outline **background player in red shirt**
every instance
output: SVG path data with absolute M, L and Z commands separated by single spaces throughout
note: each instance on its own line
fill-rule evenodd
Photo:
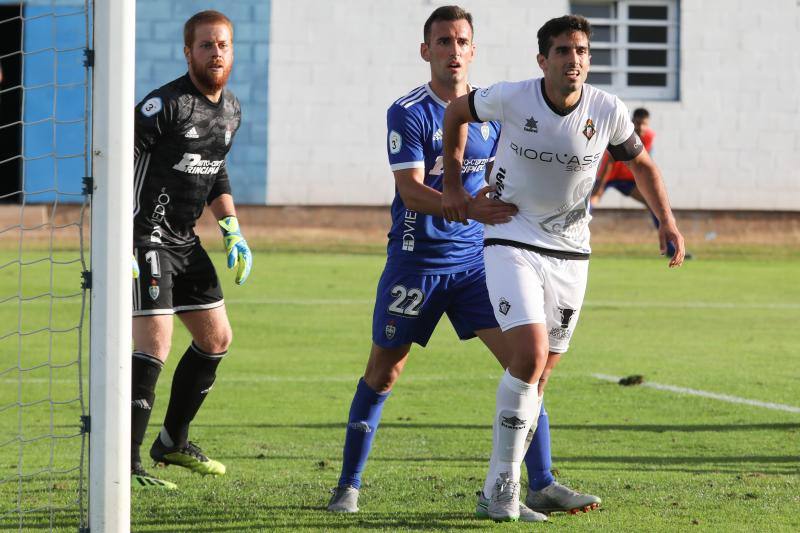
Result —
M 614 188 L 624 195 L 634 199 L 646 207 L 647 205 L 643 196 L 637 187 L 632 173 L 623 162 L 615 161 L 610 154 L 606 152 L 599 171 L 594 190 L 590 199 L 592 207 L 596 206 L 606 189 L 610 187 Z M 636 108 L 632 115 L 635 131 L 642 141 L 647 152 L 652 155 L 652 144 L 656 133 L 650 128 L 649 121 L 650 115 L 648 110 L 644 108 Z M 668 242 L 666 256 L 671 258 L 675 251 L 672 243 Z M 658 228 L 658 220 L 651 212 L 652 219 L 656 228 Z M 686 253 L 685 259 L 691 258 L 691 254 Z

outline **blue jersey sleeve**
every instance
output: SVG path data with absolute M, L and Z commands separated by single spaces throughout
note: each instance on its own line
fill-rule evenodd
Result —
M 425 168 L 425 159 L 423 151 L 423 143 L 424 129 L 419 116 L 400 105 L 395 104 L 390 107 L 387 113 L 387 150 L 390 164 L 392 171 L 414 168 Z

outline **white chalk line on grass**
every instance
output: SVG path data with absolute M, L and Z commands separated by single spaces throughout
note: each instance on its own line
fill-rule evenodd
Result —
M 605 301 L 601 300 L 595 301 L 585 301 L 583 306 L 594 307 L 659 308 L 673 308 L 750 309 L 795 309 L 800 310 L 800 303 L 749 303 L 727 302 L 708 302 L 698 301 L 676 302 L 628 301 Z M 358 299 L 268 299 L 227 299 L 225 304 L 232 305 L 360 305 L 374 304 L 374 300 Z
M 796 303 L 790 302 L 786 303 L 732 302 L 714 302 L 692 301 L 679 302 L 625 301 L 600 301 L 588 301 L 583 304 L 592 307 L 619 307 L 642 308 L 699 308 L 703 309 L 707 308 L 718 309 L 800 309 L 800 303 Z
M 800 413 L 800 407 L 770 402 L 765 402 L 729 395 L 710 392 L 701 390 L 645 381 L 639 386 L 680 394 L 698 396 L 732 403 L 736 403 L 793 413 Z M 618 382 L 622 377 L 596 373 L 591 375 L 598 379 L 611 382 Z
M 790 302 L 761 303 L 755 302 L 714 302 L 694 301 L 672 302 L 636 301 L 620 301 L 590 300 L 583 303 L 584 307 L 653 308 L 687 309 L 757 309 L 780 310 L 800 310 L 800 303 Z M 269 305 L 292 306 L 334 306 L 357 305 L 373 305 L 375 300 L 361 299 L 323 299 L 277 298 L 241 298 L 226 298 L 226 305 Z M 50 305 L 50 301 L 28 300 L 22 303 L 28 305 Z M 59 301 L 59 305 L 69 304 L 80 305 L 82 301 Z

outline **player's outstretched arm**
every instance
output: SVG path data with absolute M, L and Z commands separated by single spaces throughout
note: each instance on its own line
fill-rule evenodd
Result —
M 675 248 L 675 252 L 669 263 L 670 268 L 680 266 L 683 262 L 685 254 L 684 238 L 679 231 L 669 203 L 668 196 L 659 170 L 646 151 L 642 151 L 634 159 L 624 162 L 634 175 L 637 187 L 641 192 L 645 199 L 649 208 L 659 220 L 659 237 L 661 254 L 665 254 L 667 249 L 667 242 L 672 242 Z
M 228 269 L 236 269 L 235 281 L 237 285 L 243 284 L 251 271 L 253 260 L 251 251 L 241 232 L 232 197 L 230 194 L 220 194 L 209 205 L 221 228 L 227 256 L 227 263 Z
M 450 102 L 445 112 L 443 132 L 443 149 L 442 153 L 444 168 L 442 203 L 443 216 L 446 220 L 466 223 L 468 216 L 468 204 L 472 198 L 464 188 L 461 178 L 461 172 L 466 142 L 468 134 L 468 123 L 474 121 L 469 108 L 468 95 L 464 95 Z

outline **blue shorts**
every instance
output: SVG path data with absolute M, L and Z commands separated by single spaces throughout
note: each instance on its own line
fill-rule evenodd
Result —
M 378 283 L 373 319 L 372 339 L 376 345 L 386 348 L 393 348 L 412 343 L 426 345 L 442 315 L 446 313 L 460 339 L 465 340 L 474 337 L 477 330 L 498 327 L 490 301 L 485 280 L 485 271 L 482 265 L 466 271 L 452 274 L 439 274 L 427 275 L 396 271 L 388 263 Z
M 621 193 L 626 196 L 630 196 L 631 193 L 636 186 L 635 181 L 629 180 L 611 180 L 606 183 L 606 188 L 611 187 L 615 188 Z

